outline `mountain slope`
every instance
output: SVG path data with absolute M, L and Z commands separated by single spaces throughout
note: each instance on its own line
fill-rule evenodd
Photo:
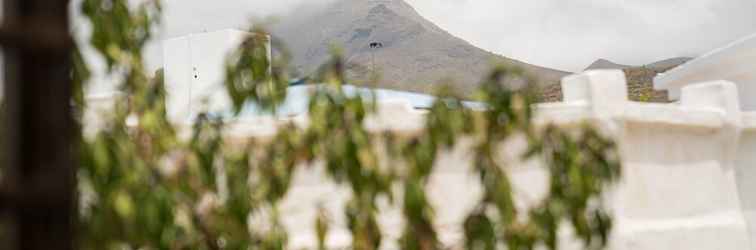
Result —
M 656 70 L 665 71 L 672 68 L 682 64 L 692 59 L 688 57 L 677 57 L 675 58 L 671 58 L 655 62 L 640 66 L 634 66 L 618 64 L 608 60 L 604 59 L 599 59 L 588 66 L 585 70 L 610 69 L 620 69 L 639 68 L 643 67 Z
M 329 58 L 331 45 L 339 46 L 344 53 L 347 65 L 347 76 L 356 84 L 375 84 L 381 87 L 424 92 L 431 92 L 435 84 L 442 80 L 450 81 L 464 94 L 469 94 L 494 63 L 504 63 L 520 66 L 527 72 L 538 77 L 539 83 L 545 85 L 557 83 L 567 73 L 524 63 L 487 52 L 474 46 L 463 40 L 453 36 L 421 16 L 409 5 L 402 0 L 339 0 L 325 8 L 315 11 L 303 11 L 293 18 L 286 18 L 272 28 L 272 34 L 287 45 L 293 56 L 292 64 L 301 75 L 311 75 L 317 67 Z M 377 84 L 369 81 L 374 69 L 381 77 Z M 370 48 L 370 43 L 381 43 L 381 48 Z
M 660 61 L 645 65 L 648 68 L 665 71 L 678 66 L 687 62 L 693 59 L 694 58 L 686 57 L 675 57 L 677 58 L 672 58 Z
M 588 66 L 585 70 L 609 69 L 622 69 L 631 67 L 632 66 L 623 65 L 615 63 L 605 59 L 599 59 Z

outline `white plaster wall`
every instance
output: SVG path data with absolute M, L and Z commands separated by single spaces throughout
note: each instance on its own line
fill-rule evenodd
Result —
M 622 244 L 628 249 L 747 249 L 747 225 L 741 212 L 734 168 L 723 160 L 725 153 L 717 131 L 706 128 L 688 128 L 681 126 L 668 126 L 650 123 L 631 123 L 626 125 L 626 133 L 621 141 L 623 149 L 624 175 L 620 186 L 613 199 L 618 225 L 615 237 L 619 238 L 616 243 Z
M 219 112 L 230 110 L 230 101 L 223 85 L 226 59 L 241 43 L 249 33 L 237 30 L 228 29 L 213 32 L 193 34 L 163 41 L 164 55 L 164 69 L 166 90 L 168 94 L 167 109 L 170 120 L 178 122 L 185 122 L 193 119 L 196 114 L 202 111 Z
M 733 82 L 713 82 L 690 84 L 680 90 L 680 104 L 655 104 L 635 103 L 615 99 L 607 101 L 624 104 L 616 110 L 602 111 L 595 108 L 593 112 L 610 112 L 609 118 L 598 123 L 611 123 L 621 147 L 624 166 L 622 182 L 610 198 L 617 224 L 613 237 L 613 249 L 750 249 L 749 228 L 745 214 L 741 207 L 741 195 L 744 189 L 739 189 L 737 174 L 738 167 L 733 156 L 743 154 L 737 152 L 742 122 L 737 88 Z M 588 92 L 613 92 L 617 88 L 626 89 L 623 78 L 621 86 L 606 87 L 605 77 L 590 76 L 612 74 L 608 71 L 595 71 L 586 73 Z M 608 107 L 617 106 L 601 103 L 607 100 L 593 98 L 587 103 Z M 581 84 L 571 85 L 565 81 L 562 88 L 578 88 Z
M 756 33 L 749 36 L 714 50 L 658 76 L 654 80 L 655 88 L 669 90 L 670 98 L 675 99 L 679 99 L 681 89 L 687 85 L 699 82 L 717 80 L 727 80 L 737 84 L 741 96 L 740 103 L 744 110 L 749 111 L 756 111 L 756 69 Z
M 743 131 L 739 141 L 739 145 L 736 164 L 737 175 L 736 173 L 740 199 L 741 197 L 741 207 L 743 210 L 747 221 L 750 227 L 749 228 L 752 249 L 756 249 L 756 159 L 756 112 L 745 113 L 743 118 L 744 124 Z
M 610 249 L 756 249 L 751 246 L 756 226 L 756 113 L 740 112 L 738 92 L 733 82 L 720 81 L 692 84 L 681 89 L 681 101 L 677 104 L 652 104 L 629 102 L 626 97 L 626 83 L 622 71 L 591 71 L 563 79 L 566 102 L 535 105 L 537 124 L 555 123 L 567 128 L 582 121 L 589 121 L 617 138 L 622 152 L 624 172 L 621 182 L 606 198 L 616 222 Z M 284 224 L 290 231 L 290 247 L 294 249 L 313 247 L 316 243 L 313 230 L 316 207 L 321 203 L 330 213 L 335 226 L 328 238 L 331 247 L 348 247 L 350 238 L 343 215 L 343 206 L 351 194 L 347 187 L 337 186 L 327 179 L 320 164 L 310 168 L 301 168 L 288 195 L 280 207 Z M 460 146 L 441 155 L 427 188 L 431 202 L 436 209 L 436 222 L 442 242 L 450 246 L 458 246 L 462 238 L 462 222 L 480 197 L 481 190 L 470 166 L 469 142 L 464 141 Z M 368 129 L 376 133 L 388 130 L 406 134 L 420 133 L 426 112 L 414 110 L 410 103 L 399 101 L 379 103 L 379 112 L 368 118 Z M 512 166 L 508 169 L 513 182 L 518 206 L 525 207 L 535 203 L 546 191 L 546 173 L 537 160 Z M 272 137 L 283 120 L 291 119 L 301 126 L 308 124 L 306 115 L 287 118 L 258 117 L 238 120 L 229 124 L 228 138 Z M 380 222 L 386 237 L 384 249 L 396 249 L 395 241 L 399 236 L 403 224 L 398 203 L 391 205 L 384 201 Z M 580 243 L 571 238 L 569 229 L 563 229 L 561 249 L 582 249 Z M 522 143 L 515 140 L 499 156 L 506 158 L 515 154 L 512 149 L 522 148 Z M 105 105 L 108 98 L 92 97 Z
M 332 230 L 328 236 L 329 245 L 335 249 L 343 249 L 350 245 L 351 237 L 346 224 L 343 207 L 352 195 L 348 187 L 336 185 L 325 175 L 322 164 L 318 163 L 313 166 L 302 167 L 296 176 L 293 186 L 280 206 L 284 224 L 290 232 L 290 249 L 311 248 L 316 245 L 314 223 L 318 205 L 322 205 L 331 214 Z M 472 170 L 468 140 L 462 140 L 461 145 L 440 155 L 426 189 L 429 199 L 435 210 L 435 221 L 441 241 L 446 245 L 460 249 L 464 239 L 462 225 L 466 217 L 474 208 L 482 194 L 478 177 Z M 527 166 L 517 166 L 508 170 L 515 189 L 515 195 L 518 205 L 522 210 L 535 202 L 547 192 L 547 172 L 532 163 Z M 397 195 L 395 203 L 390 205 L 386 200 L 381 200 L 381 213 L 378 218 L 385 238 L 382 249 L 398 249 L 396 242 L 401 235 L 403 224 L 401 209 L 401 195 Z M 579 244 L 570 241 L 570 237 L 564 236 L 566 249 L 582 249 Z M 400 189 L 394 191 L 400 194 Z
M 750 168 L 756 160 L 756 132 L 739 132 L 749 120 L 756 126 L 756 119 L 742 119 L 734 83 L 721 81 L 690 85 L 682 93 L 681 104 L 650 104 L 629 102 L 626 98 L 624 75 L 618 71 L 593 71 L 566 78 L 563 87 L 567 90 L 566 103 L 541 104 L 536 107 L 540 124 L 554 122 L 568 127 L 580 121 L 588 120 L 615 136 L 620 144 L 624 166 L 624 175 L 621 182 L 607 198 L 617 224 L 612 236 L 611 249 L 751 249 L 749 224 L 754 225 L 756 199 L 752 195 L 755 189 L 756 171 Z M 470 172 L 468 148 L 464 145 L 441 156 L 428 188 L 429 196 L 436 209 L 440 237 L 443 242 L 453 246 L 462 240 L 461 223 L 479 198 L 480 190 L 476 179 Z M 314 205 L 304 210 L 306 197 L 317 197 L 328 204 L 332 214 L 340 218 L 342 214 L 341 206 L 349 194 L 348 190 L 314 183 L 326 183 L 321 174 L 307 186 L 301 186 L 295 180 L 294 196 L 288 198 L 283 207 L 293 214 L 285 225 L 298 233 L 294 234 L 294 246 L 311 246 L 314 242 L 312 227 Z M 525 207 L 536 202 L 546 190 L 546 171 L 536 162 L 530 162 L 509 169 L 515 188 L 518 205 Z M 421 123 L 423 114 L 393 106 L 390 117 L 383 115 L 380 125 L 395 131 L 416 130 L 420 127 L 407 125 L 407 120 Z M 388 209 L 381 220 L 388 242 L 397 237 L 402 226 L 397 209 Z M 333 234 L 332 246 L 346 246 L 349 242 L 349 232 L 343 227 Z M 581 243 L 571 240 L 569 230 L 565 229 L 561 237 L 563 249 L 582 249 Z M 299 217 L 295 211 L 311 211 Z M 514 152 L 500 152 L 503 157 Z M 373 130 L 380 131 L 380 126 L 373 126 Z M 390 243 L 385 249 L 395 249 Z

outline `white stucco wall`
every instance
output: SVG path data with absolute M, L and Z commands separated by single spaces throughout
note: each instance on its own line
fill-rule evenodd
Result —
M 167 109 L 170 120 L 178 122 L 185 122 L 192 119 L 199 111 L 223 111 L 230 110 L 230 101 L 223 85 L 225 70 L 224 70 L 226 59 L 241 43 L 250 33 L 232 29 L 228 29 L 212 32 L 193 34 L 163 41 L 164 57 L 164 72 L 166 88 L 168 94 Z
M 736 176 L 739 190 L 739 196 L 741 199 L 741 207 L 743 210 L 747 221 L 750 226 L 750 238 L 753 244 L 752 249 L 756 249 L 756 112 L 748 112 L 743 114 L 743 128 L 739 143 L 736 164 L 737 172 Z
M 669 90 L 670 99 L 679 99 L 680 95 L 680 91 L 684 86 L 698 82 L 717 80 L 727 80 L 735 83 L 738 87 L 741 96 L 740 103 L 744 110 L 751 111 L 756 111 L 756 69 L 756 34 L 749 36 L 714 50 L 690 61 L 658 76 L 654 80 L 655 88 Z
M 612 236 L 611 249 L 756 249 L 751 241 L 756 240 L 756 112 L 748 112 L 755 99 L 748 78 L 728 78 L 742 81 L 716 81 L 723 78 L 705 78 L 706 82 L 698 82 L 682 77 L 667 85 L 679 102 L 670 105 L 628 102 L 626 81 L 622 71 L 589 71 L 563 78 L 564 102 L 535 105 L 538 124 L 554 123 L 567 127 L 587 120 L 614 136 L 621 147 L 624 166 L 624 175 L 620 184 L 606 197 L 617 223 Z M 165 42 L 166 82 L 169 94 L 169 112 L 174 122 L 183 123 L 199 110 L 199 101 L 208 94 L 219 109 L 224 108 L 222 93 L 212 86 L 220 86 L 223 58 L 243 38 L 243 33 L 229 30 L 172 39 Z M 315 246 L 314 221 L 317 204 L 321 203 L 330 211 L 335 227 L 329 235 L 329 246 L 336 247 L 348 246 L 350 240 L 341 209 L 351 194 L 347 188 L 336 186 L 326 179 L 320 165 L 313 168 L 301 168 L 286 199 L 280 206 L 284 223 L 290 232 L 290 249 Z M 461 223 L 481 194 L 477 180 L 472 174 L 464 144 L 441 155 L 428 188 L 430 199 L 436 208 L 437 220 L 441 241 L 450 245 L 459 244 L 462 237 Z M 415 110 L 409 102 L 394 100 L 380 103 L 380 111 L 368 119 L 367 128 L 375 132 L 390 130 L 402 133 L 417 133 L 423 126 L 426 112 Z M 546 189 L 546 172 L 537 162 L 529 162 L 509 169 L 520 207 L 532 204 Z M 302 125 L 308 124 L 306 114 L 289 118 L 249 117 L 230 122 L 227 136 L 231 138 L 270 137 L 276 132 L 282 119 L 291 119 Z M 399 205 L 383 209 L 380 221 L 387 238 L 384 248 L 395 249 L 394 241 L 399 235 L 402 224 Z M 579 243 L 564 240 L 562 249 L 582 249 Z M 569 230 L 565 230 L 561 238 L 570 239 Z M 744 76 L 756 71 L 742 69 Z M 502 158 L 514 152 L 501 152 Z M 92 97 L 100 102 L 109 98 Z M 193 78 L 196 66 L 198 78 Z
M 621 147 L 624 166 L 624 175 L 621 182 L 607 198 L 616 222 L 610 249 L 750 249 L 756 218 L 756 113 L 741 112 L 736 84 L 725 80 L 692 84 L 682 88 L 679 104 L 652 104 L 627 101 L 625 77 L 621 71 L 591 71 L 564 78 L 565 102 L 535 105 L 538 124 L 556 123 L 566 127 L 587 120 L 615 136 Z M 292 248 L 311 246 L 315 243 L 313 224 L 315 207 L 320 201 L 334 215 L 337 228 L 330 236 L 332 247 L 349 245 L 349 235 L 342 217 L 342 207 L 349 195 L 347 187 L 334 187 L 316 167 L 299 173 L 291 192 L 281 207 L 286 225 L 292 232 Z M 465 145 L 442 155 L 428 187 L 430 198 L 436 209 L 440 236 L 443 242 L 452 245 L 461 241 L 461 222 L 480 196 L 479 184 L 471 173 Z M 376 133 L 386 129 L 404 133 L 418 133 L 424 120 L 424 112 L 414 111 L 408 103 L 396 101 L 380 104 L 381 112 L 370 119 L 368 127 Z M 546 172 L 537 162 L 529 162 L 509 169 L 517 193 L 516 198 L 521 206 L 532 204 L 546 191 Z M 398 237 L 402 224 L 398 209 L 394 206 L 380 217 L 387 239 L 386 249 L 393 249 L 392 240 Z M 267 127 L 241 122 L 235 126 L 248 131 L 267 131 L 267 137 L 276 130 L 274 124 Z M 569 231 L 565 229 L 563 249 L 583 249 L 578 242 L 568 241 Z M 306 124 L 306 116 L 298 116 L 299 123 Z M 502 158 L 514 152 L 501 152 Z

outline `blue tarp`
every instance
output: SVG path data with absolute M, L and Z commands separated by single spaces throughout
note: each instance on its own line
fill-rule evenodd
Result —
M 371 98 L 373 93 L 377 102 L 389 100 L 404 100 L 417 109 L 426 109 L 431 107 L 436 97 L 429 95 L 417 93 L 385 89 L 374 89 L 349 85 L 344 85 L 343 88 L 347 95 L 361 95 L 367 99 Z M 287 93 L 287 97 L 283 103 L 278 108 L 276 113 L 280 116 L 290 116 L 307 113 L 309 100 L 312 90 L 319 85 L 295 85 L 288 88 Z M 270 112 L 265 112 L 253 103 L 250 103 L 245 106 L 240 114 L 241 117 L 257 116 L 264 115 L 270 115 Z M 471 108 L 483 108 L 485 104 L 474 102 L 464 102 L 465 105 Z

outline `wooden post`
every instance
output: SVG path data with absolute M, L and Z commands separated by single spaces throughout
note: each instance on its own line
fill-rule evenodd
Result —
M 7 157 L 4 163 L 4 180 L 2 186 L 2 206 L 8 220 L 8 242 L 0 242 L 0 249 L 73 249 L 76 207 L 75 190 L 75 172 L 73 160 L 74 146 L 74 124 L 71 112 L 71 98 L 72 88 L 70 73 L 73 42 L 69 31 L 68 0 L 4 0 L 4 22 L 0 32 L 0 43 L 3 49 L 5 80 L 5 99 L 7 103 L 7 126 L 6 141 Z

